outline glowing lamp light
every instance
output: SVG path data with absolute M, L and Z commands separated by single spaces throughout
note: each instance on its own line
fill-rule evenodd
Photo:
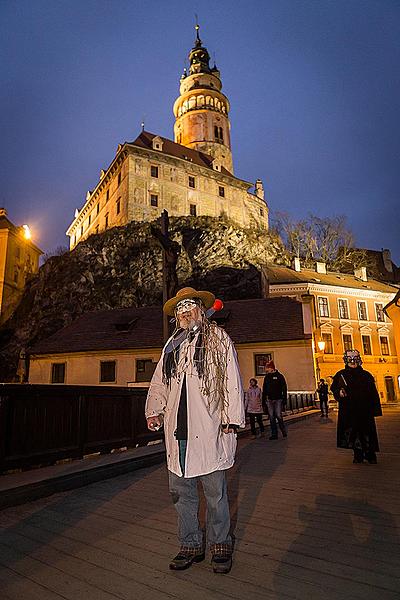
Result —
M 318 344 L 317 344 L 320 351 L 320 352 L 324 352 L 325 348 L 326 342 L 321 340 L 322 341 L 318 341 Z
M 32 236 L 31 233 L 30 229 L 28 225 L 25 224 L 21 227 L 23 228 L 23 232 L 25 239 L 31 239 Z

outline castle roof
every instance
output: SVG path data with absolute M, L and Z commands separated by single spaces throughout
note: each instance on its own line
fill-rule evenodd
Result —
M 188 161 L 202 167 L 208 168 L 214 171 L 213 164 L 213 157 L 207 154 L 190 148 L 158 135 L 143 130 L 138 137 L 132 142 L 128 142 L 129 145 L 147 149 L 149 150 L 153 150 L 153 139 L 157 137 L 162 140 L 162 149 L 156 151 L 162 154 L 168 155 Z M 220 173 L 233 177 L 233 176 L 225 167 L 221 167 Z
M 152 348 L 159 348 L 163 347 L 162 330 L 162 310 L 160 306 L 118 309 L 86 313 L 48 338 L 37 343 L 28 350 L 32 354 L 54 354 L 97 351 L 115 351 Z M 290 297 L 229 301 L 225 303 L 223 310 L 213 316 L 213 320 L 223 326 L 236 344 L 264 342 L 281 342 L 308 339 L 310 335 L 304 333 L 301 303 Z

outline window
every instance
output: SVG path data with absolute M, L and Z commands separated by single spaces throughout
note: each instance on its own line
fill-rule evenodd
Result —
M 15 252 L 16 258 L 19 259 L 20 259 L 21 254 L 21 250 L 19 246 L 17 246 Z
M 222 127 L 216 126 L 214 126 L 214 135 L 215 141 L 220 142 L 218 143 L 223 143 L 223 131 Z
M 385 320 L 385 316 L 383 310 L 383 304 L 379 303 L 377 303 L 375 304 L 376 316 L 376 320 L 379 322 L 384 322 Z
M 120 206 L 121 202 L 121 198 L 118 198 L 117 202 L 116 203 L 116 213 L 117 215 L 120 214 L 121 207 Z
M 64 363 L 52 363 L 51 376 L 51 383 L 64 383 L 65 381 L 65 368 L 66 364 Z
M 106 202 L 108 202 L 109 198 L 109 189 L 107 189 L 106 194 Z
M 105 216 L 105 228 L 107 228 L 109 224 L 109 216 L 108 212 Z
M 118 175 L 118 187 L 121 183 L 121 171 Z
M 194 188 L 195 188 L 195 178 L 193 176 L 189 176 L 188 179 L 188 183 L 189 187 Z
M 95 231 L 96 234 L 100 233 L 99 232 L 99 225 L 97 225 Z
M 324 352 L 326 354 L 333 354 L 333 349 L 332 334 L 328 333 L 322 333 L 322 339 L 325 343 L 325 347 Z
M 193 216 L 197 216 L 197 208 L 195 204 L 190 204 L 190 215 Z
M 349 319 L 349 316 L 348 303 L 346 299 L 338 299 L 338 306 L 339 318 L 342 319 Z
M 343 345 L 344 351 L 345 351 L 353 349 L 352 335 L 350 334 L 343 334 Z
M 142 359 L 136 361 L 136 382 L 149 382 L 151 379 L 155 369 L 157 363 L 150 359 Z
M 324 317 L 329 317 L 329 305 L 328 298 L 324 297 L 318 297 L 318 310 L 319 316 Z
M 150 196 L 150 200 L 151 206 L 156 207 L 158 206 L 158 195 L 156 194 L 151 194 Z
M 89 215 L 88 218 L 88 226 L 92 225 L 91 224 L 91 215 Z
M 221 197 L 225 197 L 225 188 L 223 186 L 219 186 L 219 196 Z
M 358 302 L 357 303 L 358 315 L 358 319 L 361 320 L 366 320 L 368 319 L 367 312 L 366 302 L 360 301 Z
M 158 166 L 151 165 L 151 177 L 158 178 Z
M 80 229 L 80 236 L 82 236 L 84 231 L 83 224 Z
M 96 215 L 100 214 L 99 213 L 99 203 L 97 203 L 96 208 Z
M 116 361 L 100 361 L 100 381 L 105 383 L 110 382 L 115 382 L 116 366 Z
M 363 351 L 364 355 L 372 355 L 372 352 L 371 339 L 369 335 L 362 335 L 362 341 Z
M 262 208 L 258 209 L 260 210 L 260 216 L 263 217 L 264 217 L 264 209 Z
M 390 355 L 388 338 L 387 336 L 380 336 L 381 352 L 382 355 Z
M 255 375 L 257 376 L 261 376 L 265 375 L 265 366 L 269 361 L 273 359 L 273 355 L 270 353 L 266 353 L 264 354 L 256 354 L 254 355 L 255 367 Z

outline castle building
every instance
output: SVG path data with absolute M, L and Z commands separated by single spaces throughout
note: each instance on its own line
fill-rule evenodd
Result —
M 85 204 L 75 212 L 75 218 L 66 232 L 70 239 L 71 250 L 81 241 L 93 234 L 100 233 L 111 227 L 124 225 L 132 221 L 151 221 L 158 218 L 165 208 L 171 216 L 225 216 L 245 228 L 250 227 L 268 229 L 268 207 L 264 199 L 263 185 L 260 179 L 253 184 L 234 176 L 230 136 L 229 101 L 223 93 L 220 73 L 216 66 L 210 67 L 210 57 L 199 36 L 199 29 L 196 25 L 196 42 L 189 54 L 190 67 L 188 72 L 184 71 L 180 81 L 180 94 L 173 106 L 175 118 L 173 141 L 143 130 L 136 139 L 119 145 L 114 159 L 107 169 L 101 171 L 99 181 L 94 189 L 87 192 Z
M 16 226 L 7 218 L 7 212 L 4 208 L 0 208 L 0 323 L 3 323 L 12 313 L 22 296 L 26 281 L 32 275 L 38 272 L 39 264 L 39 258 L 43 253 L 30 239 L 29 229 L 25 226 Z

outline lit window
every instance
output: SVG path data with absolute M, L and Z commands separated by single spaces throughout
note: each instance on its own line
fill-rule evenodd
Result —
M 343 345 L 344 351 L 351 350 L 353 347 L 352 336 L 349 334 L 343 334 Z
M 158 206 L 158 195 L 156 194 L 151 194 L 150 196 L 150 200 L 151 206 L 156 207 Z
M 190 215 L 193 216 L 197 216 L 197 209 L 195 204 L 190 204 Z
M 221 197 L 225 197 L 225 188 L 223 186 L 219 186 L 219 196 Z
M 65 363 L 52 363 L 51 379 L 51 383 L 64 383 L 65 381 Z
M 387 336 L 380 336 L 381 351 L 382 355 L 390 355 L 388 338 Z
M 120 203 L 121 199 L 119 197 L 116 203 L 116 213 L 117 215 L 120 214 Z
M 332 335 L 329 333 L 322 333 L 322 339 L 325 343 L 324 353 L 327 354 L 333 354 L 333 348 Z
M 348 303 L 346 299 L 338 299 L 338 306 L 339 318 L 342 319 L 349 319 L 349 316 Z
M 116 377 L 116 361 L 101 361 L 100 366 L 100 382 L 104 383 L 111 382 L 115 382 Z
M 360 301 L 358 303 L 357 301 L 358 316 L 359 320 L 367 320 L 367 311 L 366 302 Z
M 158 178 L 158 166 L 151 165 L 151 177 Z
M 136 361 L 136 382 L 150 382 L 155 369 L 157 363 L 150 359 L 142 359 Z
M 318 308 L 319 316 L 324 317 L 329 317 L 329 305 L 328 298 L 324 297 L 318 297 Z
M 366 355 L 372 355 L 372 352 L 371 339 L 369 335 L 362 335 L 362 339 L 363 353 Z
M 195 188 L 195 178 L 193 176 L 189 176 L 188 179 L 188 183 L 189 187 L 194 188 Z
M 383 304 L 379 303 L 377 303 L 375 304 L 376 314 L 376 320 L 379 322 L 383 322 L 385 321 L 385 317 L 383 309 Z

